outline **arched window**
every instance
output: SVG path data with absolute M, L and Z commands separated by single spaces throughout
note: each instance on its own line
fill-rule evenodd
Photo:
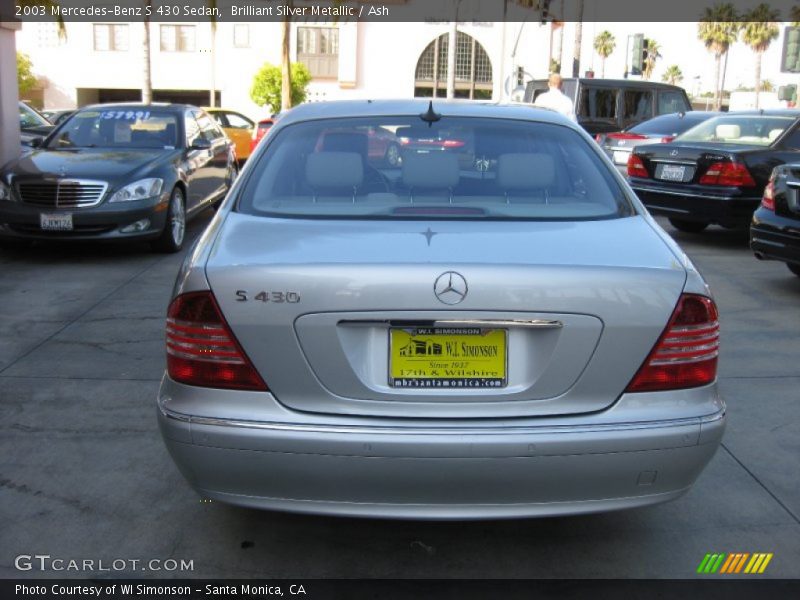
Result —
M 482 45 L 469 35 L 462 32 L 457 32 L 456 43 L 455 86 L 455 98 L 491 99 L 493 90 L 491 61 Z M 447 88 L 449 34 L 443 34 L 430 43 L 421 54 L 416 67 L 414 96 L 419 97 L 445 97 Z

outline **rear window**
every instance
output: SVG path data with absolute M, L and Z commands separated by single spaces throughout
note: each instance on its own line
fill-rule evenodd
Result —
M 653 117 L 653 93 L 648 90 L 641 90 L 632 89 L 623 91 L 623 119 L 628 120 L 635 120 L 639 121 Z
M 691 106 L 688 103 L 685 97 L 681 92 L 673 91 L 660 91 L 658 94 L 658 115 L 691 110 Z
M 616 218 L 633 214 L 632 208 L 612 173 L 596 151 L 579 133 L 560 125 L 512 120 L 476 118 L 444 118 L 429 126 L 417 117 L 386 117 L 307 121 L 289 126 L 275 133 L 244 183 L 238 210 L 252 214 L 300 217 L 522 219 L 551 219 L 570 220 Z
M 666 115 L 654 118 L 630 128 L 629 132 L 650 135 L 675 135 L 683 132 L 711 117 L 708 115 L 694 115 L 690 112 L 682 116 L 678 115 Z
M 712 118 L 687 131 L 676 138 L 675 142 L 709 142 L 744 145 L 769 146 L 795 121 L 790 117 L 747 115 L 730 115 Z
M 581 94 L 579 116 L 589 119 L 608 119 L 615 120 L 617 115 L 617 107 L 616 103 L 617 95 L 617 90 L 610 88 L 601 88 L 585 87 Z

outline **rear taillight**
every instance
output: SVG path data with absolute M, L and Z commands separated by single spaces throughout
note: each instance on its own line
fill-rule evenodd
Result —
M 460 148 L 465 146 L 465 142 L 461 140 L 444 140 L 441 145 L 445 148 Z
M 768 182 L 765 188 L 761 202 L 761 206 L 766 209 L 773 211 L 775 211 L 775 198 L 774 179 L 775 178 L 771 177 Z
M 665 136 L 660 139 L 660 143 L 668 143 L 672 142 L 675 138 L 675 136 Z
M 596 134 L 594 138 L 595 140 L 598 144 L 602 143 L 603 139 L 603 134 Z
M 628 159 L 627 166 L 627 174 L 632 177 L 649 178 L 649 175 L 645 166 L 640 157 L 633 154 L 631 154 Z
M 719 334 L 718 313 L 715 303 L 708 297 L 691 294 L 683 294 L 680 298 L 667 327 L 657 342 L 647 359 L 629 385 L 626 392 L 661 391 L 697 387 L 712 383 L 716 378 L 719 344 Z
M 699 184 L 741 187 L 755 187 L 756 184 L 745 165 L 741 163 L 727 162 L 716 162 L 711 165 L 703 176 L 699 180 Z
M 221 313 L 212 293 L 206 291 L 188 293 L 176 297 L 169 306 L 166 332 L 167 372 L 174 381 L 196 386 L 231 389 L 264 391 L 268 389 L 237 342 Z

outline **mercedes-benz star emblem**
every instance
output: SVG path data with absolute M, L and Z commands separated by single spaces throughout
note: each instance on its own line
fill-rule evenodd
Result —
M 434 292 L 436 296 L 442 303 L 450 305 L 458 304 L 466 297 L 468 290 L 467 282 L 463 276 L 451 270 L 440 275 L 436 280 L 434 286 Z

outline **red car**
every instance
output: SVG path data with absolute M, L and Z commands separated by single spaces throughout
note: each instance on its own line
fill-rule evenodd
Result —
M 271 118 L 266 118 L 258 121 L 253 131 L 250 147 L 252 153 L 259 142 L 262 139 L 275 123 L 275 119 Z

